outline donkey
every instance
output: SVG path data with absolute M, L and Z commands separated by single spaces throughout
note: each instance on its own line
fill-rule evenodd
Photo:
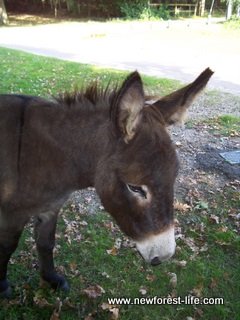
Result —
M 189 106 L 199 92 L 205 87 L 213 72 L 208 68 L 192 83 L 152 103 L 147 104 L 140 75 L 136 71 L 130 74 L 119 88 L 111 89 L 102 89 L 95 85 L 90 86 L 80 92 L 72 94 L 63 94 L 51 100 L 22 95 L 0 95 L 0 270 L 0 292 L 2 297 L 9 297 L 11 292 L 7 276 L 7 266 L 10 258 L 17 246 L 22 230 L 32 215 L 35 219 L 34 234 L 39 258 L 40 276 L 53 287 L 68 290 L 69 286 L 64 277 L 55 271 L 53 257 L 56 223 L 59 210 L 73 191 L 91 186 L 95 187 L 104 207 L 113 217 L 123 232 L 135 241 L 137 249 L 145 260 L 154 266 L 169 258 L 175 253 L 175 244 L 173 214 L 173 195 L 174 183 L 178 169 L 178 162 L 174 146 L 165 127 L 183 120 Z

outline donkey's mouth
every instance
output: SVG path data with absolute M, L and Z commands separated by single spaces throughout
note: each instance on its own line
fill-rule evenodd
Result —
M 158 265 L 160 263 L 169 259 L 174 255 L 176 246 L 174 232 L 174 226 L 170 226 L 167 230 L 156 235 L 152 235 L 148 237 L 141 241 L 136 241 L 136 246 L 140 254 L 147 263 L 149 263 L 154 266 Z

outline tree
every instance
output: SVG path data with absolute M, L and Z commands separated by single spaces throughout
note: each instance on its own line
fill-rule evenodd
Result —
M 0 25 L 5 24 L 9 23 L 8 22 L 8 18 L 5 5 L 4 2 L 4 0 L 0 0 Z
M 199 0 L 197 3 L 197 15 L 202 16 L 204 15 L 205 9 L 205 2 L 207 1 L 203 0 Z
M 231 19 L 232 15 L 233 7 L 233 2 L 232 0 L 228 0 L 227 3 L 226 17 L 226 21 L 227 20 Z

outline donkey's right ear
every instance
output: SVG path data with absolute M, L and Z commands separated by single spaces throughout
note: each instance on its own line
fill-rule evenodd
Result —
M 136 71 L 128 76 L 122 85 L 117 94 L 114 103 L 112 111 L 112 117 L 125 142 L 128 143 L 134 136 L 141 119 L 141 111 L 144 106 L 145 102 L 142 80 L 138 72 Z

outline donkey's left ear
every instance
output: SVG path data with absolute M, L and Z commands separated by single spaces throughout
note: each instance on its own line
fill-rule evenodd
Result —
M 112 112 L 112 117 L 116 124 L 118 129 L 123 137 L 124 140 L 127 144 L 134 136 L 141 119 L 141 111 L 144 106 L 145 102 L 142 80 L 138 72 L 132 72 L 127 78 L 119 90 L 115 100 L 114 105 Z
M 162 98 L 154 103 L 153 106 L 158 108 L 163 116 L 165 123 L 169 125 L 179 122 L 184 122 L 187 113 L 187 109 L 196 97 L 202 90 L 206 85 L 213 73 L 211 69 L 208 68 L 202 72 L 195 81 L 184 87 Z

